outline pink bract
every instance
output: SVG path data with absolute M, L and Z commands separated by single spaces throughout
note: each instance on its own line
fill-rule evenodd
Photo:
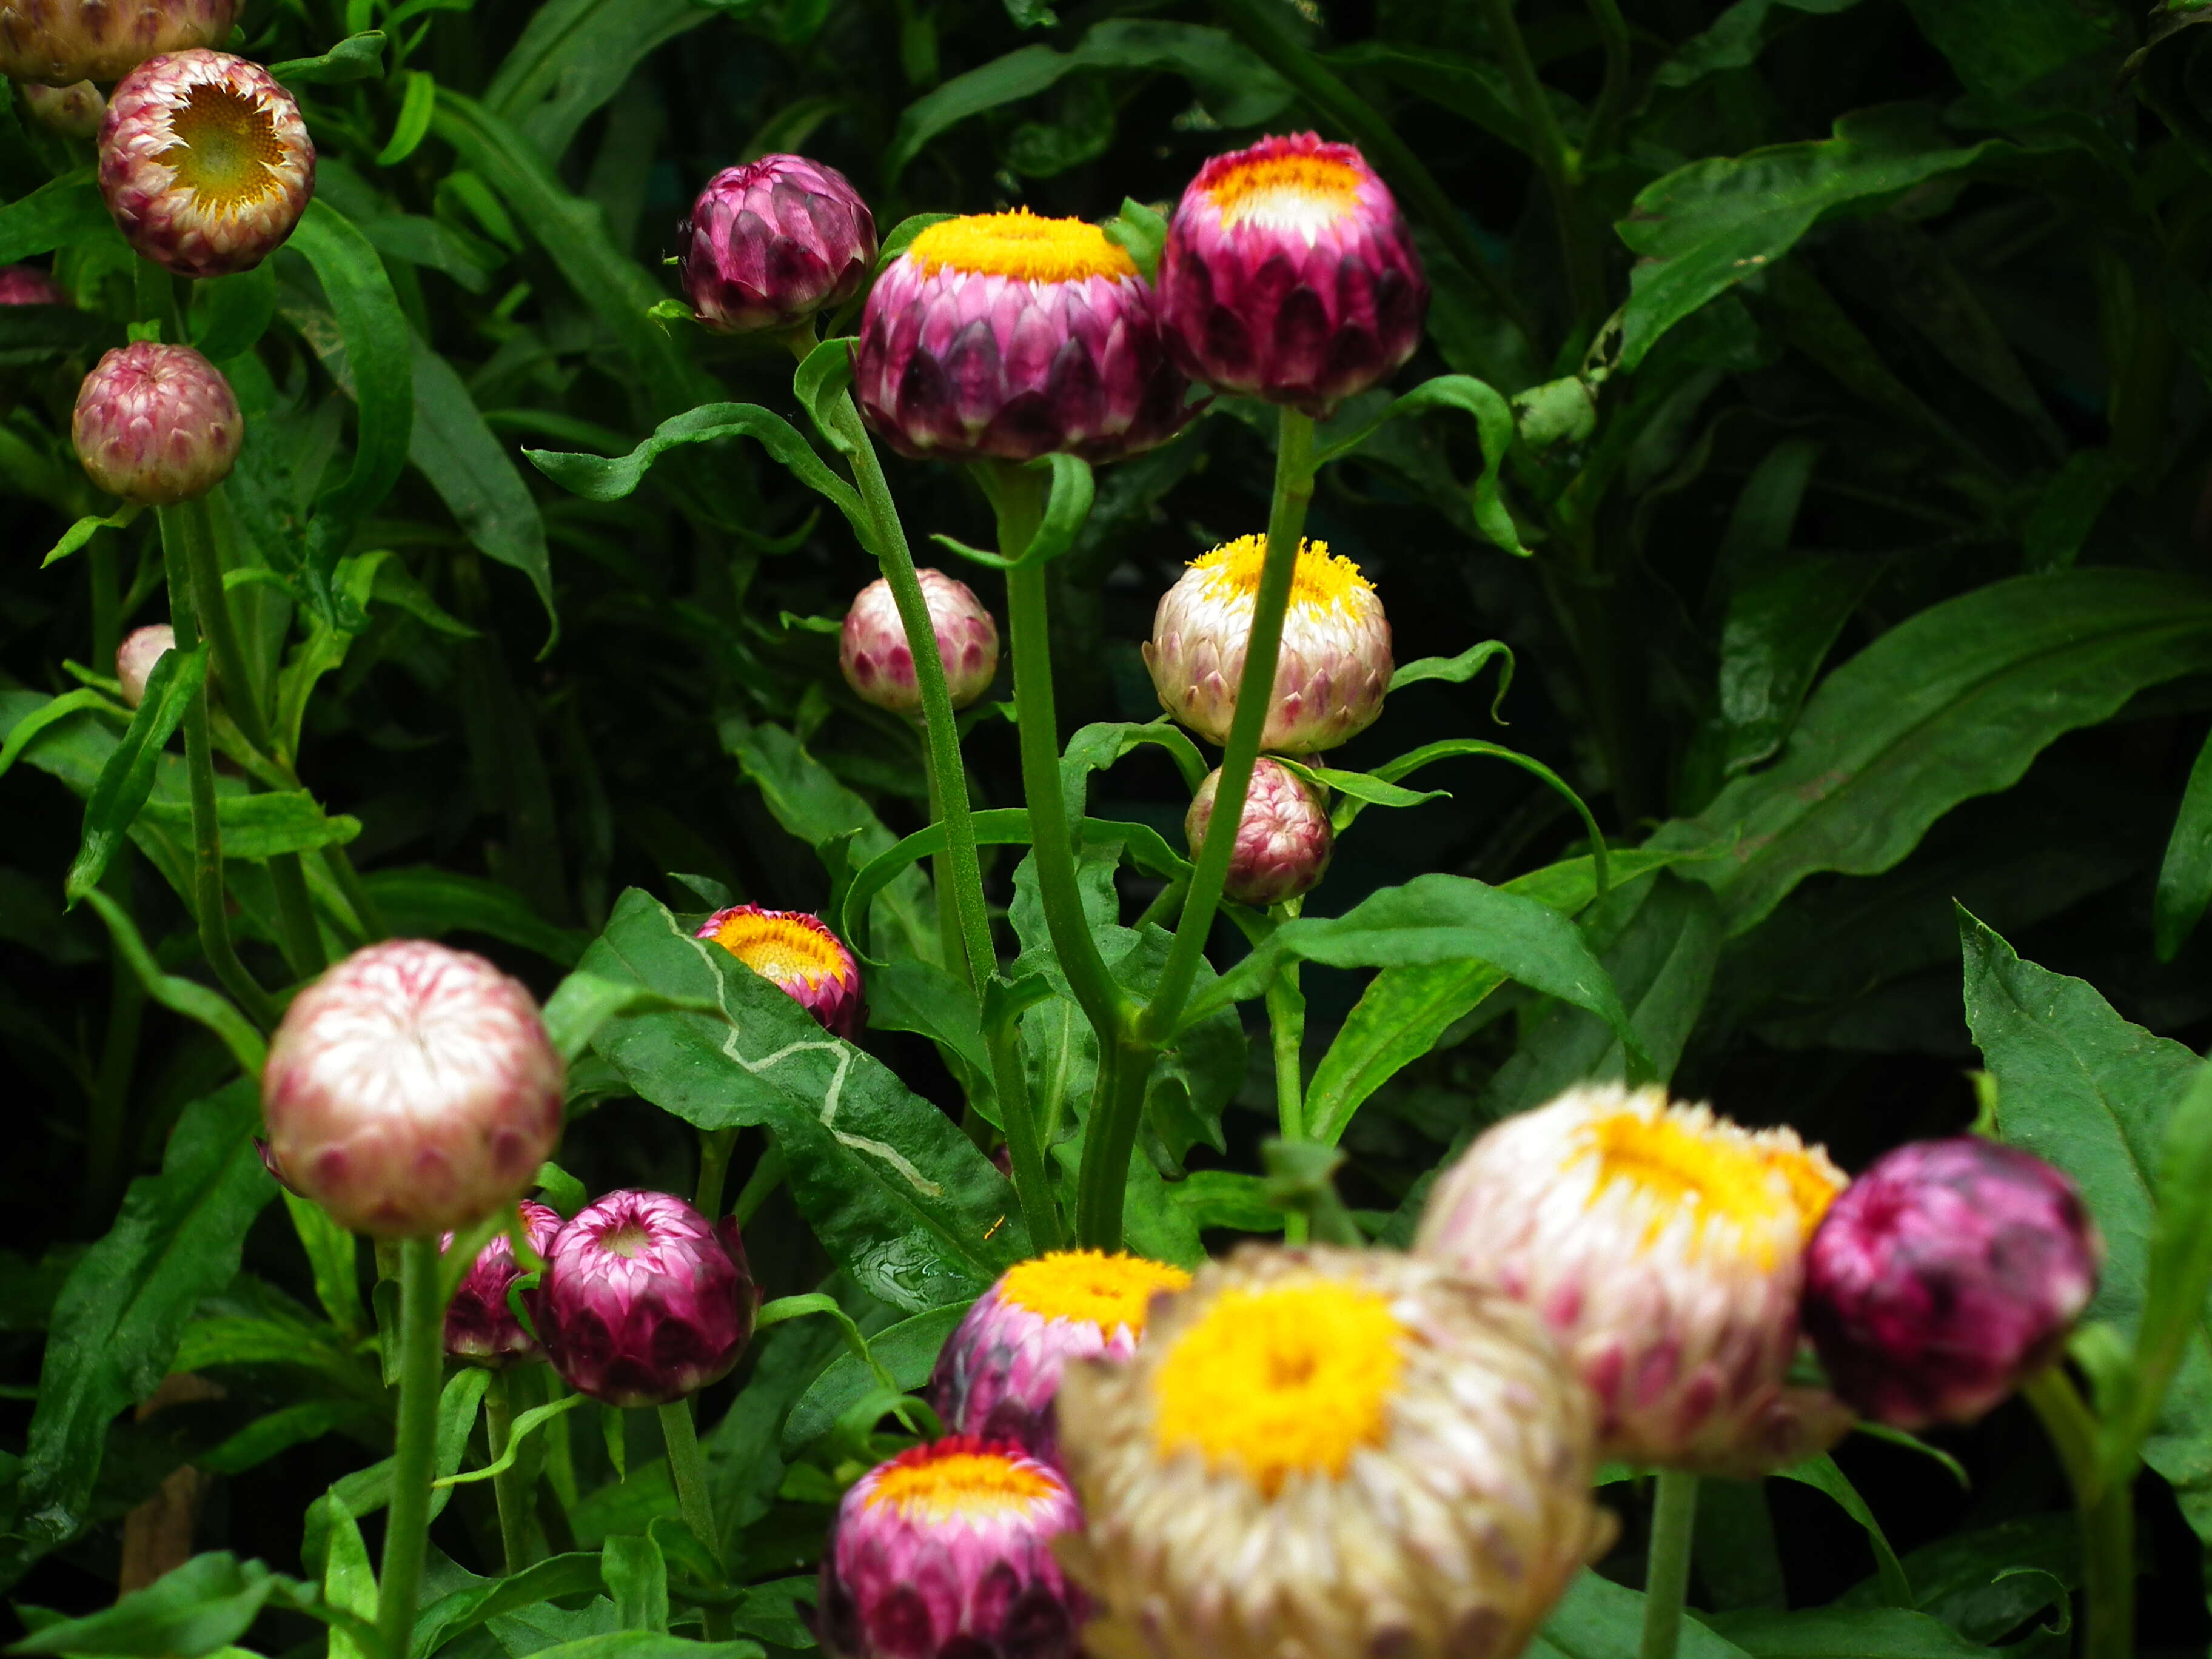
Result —
M 27 265 L 0 266 L 0 305 L 66 305 L 69 301 L 66 295 L 47 273 Z
M 1294 775 L 1279 763 L 1265 756 L 1256 757 L 1245 805 L 1237 832 L 1223 891 L 1232 899 L 1264 908 L 1309 892 L 1326 872 L 1333 851 L 1334 836 L 1325 792 Z M 1212 819 L 1221 773 L 1218 769 L 1206 778 L 1194 799 L 1186 819 L 1186 835 L 1194 860 L 1200 855 Z
M 842 172 L 800 155 L 773 155 L 719 172 L 702 190 L 678 229 L 678 259 L 684 286 L 699 323 L 718 332 L 736 333 L 790 327 L 854 297 L 866 282 L 878 251 L 875 226 L 868 207 Z
M 832 931 L 817 917 L 807 913 L 741 903 L 714 913 L 698 929 L 695 937 L 714 942 L 799 1002 L 830 1033 L 849 1040 L 859 1034 L 866 1012 L 858 961 Z
M 840 665 L 848 685 L 865 701 L 908 718 L 919 715 L 922 702 L 908 636 L 889 582 L 880 578 L 861 590 L 847 613 L 841 633 Z M 917 570 L 943 664 L 951 706 L 957 710 L 971 705 L 990 685 L 998 666 L 1000 640 L 994 620 L 968 585 L 934 568 Z
M 91 481 L 101 489 L 141 505 L 166 506 L 204 495 L 230 474 L 243 440 L 243 419 L 228 380 L 209 360 L 190 347 L 142 340 L 108 351 L 82 382 L 73 415 L 72 438 L 80 460 Z
M 541 1340 L 517 1319 L 509 1301 L 509 1289 L 526 1269 L 517 1261 L 510 1235 L 503 1231 L 482 1248 L 447 1306 L 444 1326 L 445 1351 L 453 1358 L 496 1369 L 545 1356 Z M 542 1258 L 548 1254 L 562 1224 L 559 1212 L 543 1204 L 524 1199 L 518 1206 L 528 1245 Z M 534 1323 L 543 1324 L 541 1290 L 526 1290 L 520 1297 Z M 441 1249 L 451 1249 L 453 1237 L 449 1232 L 441 1242 Z
M 64 88 L 81 82 L 113 82 L 156 54 L 215 45 L 228 36 L 239 9 L 238 0 L 10 0 L 0 5 L 0 73 L 19 81 Z

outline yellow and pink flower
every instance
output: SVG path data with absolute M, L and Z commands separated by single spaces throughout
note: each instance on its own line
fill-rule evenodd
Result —
M 697 930 L 696 938 L 714 942 L 797 1000 L 830 1033 L 850 1040 L 860 1030 L 865 1008 L 860 969 L 852 953 L 825 924 L 811 914 L 740 903 L 716 912 Z

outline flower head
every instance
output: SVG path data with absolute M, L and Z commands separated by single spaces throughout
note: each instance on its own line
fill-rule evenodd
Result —
M 272 1041 L 261 1082 L 270 1158 L 295 1189 L 325 1206 L 343 1225 L 383 1237 L 426 1237 L 464 1227 L 518 1200 L 554 1148 L 562 1126 L 564 1068 L 527 989 L 482 958 L 425 940 L 394 940 L 363 948 L 334 966 L 294 998 Z
M 811 914 L 741 904 L 718 910 L 698 929 L 696 937 L 715 943 L 799 1001 L 830 1033 L 849 1040 L 860 1031 L 865 1009 L 860 970 L 853 954 L 828 927 Z
M 170 624 L 155 624 L 139 628 L 125 637 L 118 649 L 117 671 L 124 702 L 134 710 L 142 704 L 147 684 L 159 659 L 175 648 L 174 629 Z
M 1379 714 L 1393 669 L 1390 630 L 1372 586 L 1352 560 L 1329 553 L 1326 542 L 1300 542 L 1262 746 L 1280 752 L 1309 753 L 1336 746 L 1370 725 Z M 1264 536 L 1247 536 L 1221 545 L 1194 562 L 1159 602 L 1152 635 L 1142 651 L 1163 707 L 1176 720 L 1215 744 L 1226 744 L 1246 656 L 1266 549 Z
M 852 298 L 864 285 L 877 253 L 877 234 L 869 208 L 843 174 L 836 169 L 793 155 L 772 155 L 718 172 L 696 198 L 691 213 L 678 228 L 678 259 L 684 286 L 699 322 L 717 332 L 737 333 L 789 327 Z
M 1054 1402 L 1069 1361 L 1098 1358 L 1126 1359 L 1141 1341 L 1154 1298 L 1188 1287 L 1191 1276 L 1178 1267 L 1122 1253 L 1079 1250 L 1048 1253 L 1012 1267 L 974 1304 L 941 1351 L 929 1386 L 929 1400 L 949 1431 L 1018 1442 L 1042 1457 L 1054 1455 Z
M 920 714 L 921 700 L 906 631 L 888 580 L 880 578 L 862 589 L 848 611 L 841 634 L 840 662 L 846 681 L 860 698 L 890 712 L 912 718 Z M 927 603 L 954 709 L 968 708 L 987 690 L 996 674 L 1000 635 L 989 612 L 966 584 L 936 569 L 925 568 L 916 572 Z
M 1515 1653 L 1610 1530 L 1590 1501 L 1594 1414 L 1586 1395 L 1527 1310 L 1419 1258 L 1391 1253 L 1249 1247 L 1200 1270 L 1191 1287 L 1155 1314 L 1146 1340 L 1127 1364 L 1071 1365 L 1060 1394 L 1061 1449 L 1086 1517 L 1086 1534 L 1061 1546 L 1074 1576 L 1107 1611 L 1085 1634 L 1099 1659 L 1275 1659 L 1283 1655 L 1390 1655 L 1407 1659 Z
M 49 274 L 29 265 L 0 266 L 0 305 L 66 305 L 69 301 L 66 295 Z
M 91 81 L 80 81 L 73 84 L 57 88 L 26 82 L 22 88 L 26 103 L 35 119 L 50 130 L 72 138 L 90 138 L 97 134 L 106 112 L 106 100 Z
M 19 0 L 0 6 L 0 74 L 21 82 L 66 88 L 79 82 L 114 82 L 155 55 L 214 45 L 228 37 L 239 9 L 239 0 L 143 0 L 121 5 L 109 0 Z
M 1224 894 L 1239 902 L 1264 908 L 1304 894 L 1319 883 L 1331 860 L 1334 836 L 1325 793 L 1267 757 L 1257 757 L 1224 885 Z M 1218 768 L 1204 780 L 1186 818 L 1186 834 L 1194 860 L 1200 854 L 1212 819 L 1220 775 Z
M 1411 356 L 1420 338 L 1429 295 L 1419 259 L 1393 196 L 1353 145 L 1326 143 L 1311 132 L 1264 139 L 1249 149 L 1210 159 L 1187 188 L 1172 217 L 1159 268 L 1162 317 L 1171 350 L 1187 374 L 1218 387 L 1325 416 L 1342 400 L 1384 380 Z
M 1127 252 L 1085 221 L 1037 218 L 1024 210 L 952 219 L 926 228 L 871 289 L 854 356 L 854 394 L 867 421 L 900 453 L 915 458 L 1029 459 L 1055 452 L 1105 462 L 1156 446 L 1183 425 L 1185 383 L 1163 348 L 1151 290 Z
M 978 1659 L 986 1655 L 1021 1656 L 1021 1659 L 1079 1659 L 1078 1632 L 1089 1609 L 1080 1592 L 1067 1583 L 1052 1550 L 1053 1540 L 1079 1528 L 1082 1517 L 1060 1474 L 1013 1445 L 957 1435 L 909 1449 L 862 1476 L 843 1496 L 821 1565 L 817 1635 L 830 1659 Z
M 205 278 L 250 270 L 288 239 L 314 190 L 315 153 L 294 97 L 257 64 L 218 51 L 192 50 L 148 59 L 114 88 L 100 133 L 100 185 L 112 216 L 131 246 L 143 256 L 179 275 Z
M 544 1357 L 543 1344 L 516 1318 L 508 1299 L 509 1289 L 526 1270 L 516 1257 L 509 1234 L 503 1231 L 483 1247 L 447 1306 L 444 1327 L 445 1350 L 453 1358 L 497 1369 Z M 519 1206 L 522 1228 L 531 1249 L 544 1259 L 563 1224 L 557 1212 L 543 1204 L 525 1199 Z M 528 1289 L 520 1295 L 534 1323 L 542 1320 L 540 1291 Z M 451 1249 L 453 1237 L 449 1232 L 441 1243 L 441 1249 Z
M 209 360 L 190 347 L 143 340 L 109 350 L 83 380 L 73 413 L 72 439 L 81 462 L 94 484 L 109 493 L 143 505 L 167 505 L 204 495 L 230 474 L 243 441 L 243 419 L 228 380 Z
M 1825 1154 L 1783 1129 L 1752 1133 L 1698 1106 L 1669 1103 L 1662 1091 L 1591 1084 L 1490 1128 L 1436 1184 L 1422 1221 L 1416 1249 L 1525 1303 L 1544 1318 L 1599 1400 L 1604 1454 L 1641 1464 L 1729 1474 L 1758 1472 L 1814 1452 L 1845 1426 L 1849 1415 L 1817 1392 L 1790 1389 L 1784 1380 L 1798 1345 L 1797 1305 L 1805 1242 L 1844 1181 Z
M 1905 1429 L 1976 1420 L 2054 1358 L 2094 1291 L 2102 1247 L 2094 1223 L 2068 1176 L 2027 1152 L 1970 1137 L 1905 1145 L 1879 1159 L 1833 1202 L 1808 1250 L 1803 1322 L 1838 1394 L 1869 1417 Z

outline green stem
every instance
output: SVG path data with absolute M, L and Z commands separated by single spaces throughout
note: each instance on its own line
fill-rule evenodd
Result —
M 690 1398 L 662 1405 L 658 1413 L 682 1517 L 720 1569 L 722 1558 L 705 1464 L 696 1437 Z M 718 1602 L 702 1606 L 708 1640 L 722 1640 L 732 1633 L 731 1608 Z
M 1631 33 L 1616 0 L 1588 0 L 1588 7 L 1604 49 L 1605 74 L 1598 98 L 1593 108 L 1586 136 L 1585 155 L 1602 154 L 1610 149 L 1617 127 L 1625 114 L 1630 92 L 1632 50 Z
M 699 1170 L 694 1205 L 710 1223 L 719 1219 L 728 1166 L 738 1131 L 736 1127 L 718 1130 L 699 1131 Z
M 399 1247 L 401 1285 L 399 1394 L 390 1502 L 379 1584 L 377 1626 L 386 1656 L 405 1656 L 410 1644 L 429 1525 L 443 1357 L 443 1305 L 440 1294 L 440 1251 L 434 1237 L 404 1240 Z
M 780 1143 L 770 1140 L 732 1206 L 730 1215 L 742 1231 L 782 1178 L 786 1170 L 786 1160 Z
M 937 911 L 939 949 L 945 968 L 962 979 L 974 984 L 968 968 L 964 942 L 961 935 L 958 908 L 952 896 L 957 878 L 949 854 L 938 854 L 931 859 L 932 889 Z M 944 822 L 942 794 L 935 771 L 929 767 L 926 733 L 917 731 L 923 740 L 924 775 L 927 781 L 930 822 Z
M 2134 1652 L 2136 1559 L 2132 1479 L 2111 1480 L 2100 1457 L 2100 1424 L 2063 1369 L 2052 1364 L 2022 1385 L 2021 1391 L 2039 1414 L 2075 1492 L 2083 1566 L 2084 1621 L 2082 1659 L 2130 1659 Z
M 1598 247 L 1583 231 L 1578 204 L 1579 159 L 1566 140 L 1515 17 L 1514 0 L 1482 0 L 1492 41 L 1504 61 L 1529 136 L 1532 157 L 1545 177 L 1551 195 L 1567 282 L 1577 350 L 1582 332 L 1603 314 L 1603 276 Z
M 1698 1476 L 1680 1471 L 1663 1470 L 1657 1473 L 1647 1570 L 1644 1620 L 1638 1652 L 1640 1659 L 1675 1659 L 1686 1598 L 1698 1488 Z
M 1299 984 L 1299 966 L 1292 962 L 1279 971 L 1265 994 L 1265 1007 L 1270 1028 L 1280 1138 L 1287 1142 L 1304 1139 L 1302 1054 L 1307 1006 Z M 1293 1212 L 1285 1216 L 1285 1242 L 1293 1245 L 1305 1242 L 1307 1218 Z
M 1109 1252 L 1121 1249 L 1127 1185 L 1152 1067 L 1159 1050 L 1142 1044 L 1101 1042 L 1098 1084 L 1091 1110 L 1078 1182 L 1076 1229 L 1079 1245 Z
M 512 1575 L 532 1565 L 531 1509 L 534 1500 L 532 1473 L 519 1460 L 493 1478 L 504 1559 L 503 1573 Z M 483 1403 L 489 1450 L 495 1462 L 504 1455 L 509 1443 L 514 1412 L 511 1390 L 512 1373 L 503 1370 L 492 1372 Z

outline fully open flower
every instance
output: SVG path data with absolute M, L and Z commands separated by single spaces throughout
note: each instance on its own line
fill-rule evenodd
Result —
M 862 589 L 848 610 L 841 633 L 840 661 L 846 681 L 862 699 L 893 713 L 913 718 L 920 713 L 922 702 L 906 631 L 888 580 L 880 578 Z M 1000 634 L 989 612 L 966 584 L 934 568 L 917 570 L 944 667 L 951 705 L 956 710 L 969 706 L 988 689 L 997 672 Z
M 480 957 L 425 940 L 396 940 L 366 947 L 336 964 L 293 1000 L 272 1041 L 262 1081 L 269 1157 L 295 1189 L 324 1206 L 343 1225 L 385 1237 L 423 1237 L 465 1227 L 520 1197 L 555 1146 L 562 1126 L 564 1068 L 527 989 Z
M 682 281 L 698 321 L 717 332 L 736 333 L 793 326 L 859 294 L 877 255 L 876 231 L 870 209 L 838 170 L 794 155 L 772 155 L 720 171 L 707 184 L 677 232 Z
M 228 477 L 235 463 L 243 439 L 243 419 L 228 380 L 211 362 L 191 347 L 143 340 L 109 350 L 83 380 L 73 413 L 72 439 L 81 463 L 96 487 L 139 505 L 168 505 L 203 495 Z
M 1054 1447 L 1054 1402 L 1069 1361 L 1097 1358 L 1127 1359 L 1142 1339 L 1153 1299 L 1187 1287 L 1190 1276 L 1179 1267 L 1125 1254 L 1082 1250 L 1049 1253 L 1012 1267 L 973 1305 L 940 1352 L 929 1387 L 930 1401 L 949 1431 L 1018 1442 L 1044 1456 Z
M 1152 292 L 1127 252 L 1080 220 L 1039 218 L 1024 210 L 947 220 L 924 229 L 871 289 L 854 362 L 854 392 L 866 419 L 900 453 L 915 458 L 1029 459 L 1059 451 L 1103 462 L 1156 446 L 1183 424 L 1185 382 L 1164 349 Z
M 48 129 L 72 138 L 88 138 L 96 135 L 104 118 L 107 101 L 90 81 L 81 81 L 69 86 L 52 87 L 26 82 L 22 88 L 26 103 L 35 119 Z
M 447 1308 L 444 1327 L 445 1349 L 451 1357 L 496 1369 L 544 1357 L 541 1340 L 517 1318 L 509 1300 L 509 1290 L 526 1270 L 517 1260 L 510 1235 L 503 1231 L 482 1248 Z M 525 1199 L 519 1206 L 523 1231 L 530 1247 L 541 1258 L 546 1257 L 562 1224 L 559 1213 L 544 1204 Z M 519 1295 L 534 1323 L 542 1320 L 540 1291 L 528 1289 Z M 453 1236 L 447 1234 L 441 1249 L 451 1249 Z
M 147 684 L 159 659 L 176 647 L 173 627 L 165 623 L 140 627 L 125 638 L 118 649 L 117 672 L 125 704 L 135 710 L 143 702 Z
M 1848 1413 L 1823 1394 L 1789 1388 L 1785 1376 L 1796 1352 L 1804 1244 L 1844 1180 L 1824 1154 L 1784 1129 L 1752 1133 L 1698 1106 L 1669 1103 L 1662 1091 L 1592 1084 L 1488 1129 L 1437 1182 L 1420 1226 L 1417 1249 L 1522 1301 L 1542 1316 L 1599 1400 L 1605 1455 L 1645 1465 L 1728 1474 L 1758 1473 L 1820 1450 L 1848 1424 Z
M 540 1291 L 545 1344 L 556 1370 L 571 1387 L 604 1402 L 627 1407 L 665 1404 L 688 1396 L 729 1375 L 750 1340 L 759 1300 L 734 1220 L 711 1224 L 689 1202 L 668 1194 L 623 1190 L 606 1195 L 571 1218 L 552 1242 Z
M 771 909 L 743 903 L 717 911 L 698 929 L 696 937 L 713 941 L 797 1000 L 831 1034 L 850 1039 L 860 1030 L 865 1008 L 860 970 L 853 954 L 825 924 L 809 913 Z
M 843 1495 L 821 1565 L 817 1634 L 829 1659 L 1077 1659 L 1086 1604 L 1053 1556 L 1053 1540 L 1081 1527 L 1080 1513 L 1060 1475 L 1012 1445 L 955 1435 L 907 1451 L 866 1473 Z
M 1230 898 L 1263 908 L 1304 895 L 1319 883 L 1331 860 L 1334 836 L 1325 793 L 1267 757 L 1257 757 L 1223 889 Z M 1186 835 L 1194 860 L 1200 856 L 1211 824 L 1220 775 L 1218 768 L 1204 780 L 1186 817 Z
M 2102 1248 L 2094 1224 L 2069 1176 L 2029 1152 L 1972 1137 L 1906 1145 L 1879 1159 L 1833 1203 L 1809 1248 L 1802 1317 L 1836 1391 L 1868 1416 L 1906 1429 L 1973 1421 L 2002 1401 L 2021 1382 L 2054 1359 L 2094 1290 Z
M 1356 148 L 1304 134 L 1265 138 L 1250 149 L 1210 159 L 1185 191 L 1170 222 L 1159 269 L 1161 313 L 1171 349 L 1186 372 L 1224 391 L 1253 395 L 1322 418 L 1340 401 L 1387 378 L 1413 354 L 1420 338 L 1429 295 L 1421 265 L 1394 198 Z
M 0 305 L 67 305 L 67 295 L 47 273 L 28 265 L 0 266 Z
M 228 37 L 239 9 L 238 0 L 14 0 L 0 5 L 0 74 L 24 82 L 65 88 L 78 82 L 113 82 L 155 55 L 216 44 Z
M 110 212 L 126 240 L 139 254 L 179 275 L 206 278 L 252 269 L 288 239 L 313 191 L 315 154 L 294 97 L 257 64 L 223 52 L 195 49 L 147 60 L 115 88 L 100 134 L 100 185 Z
M 1588 1396 L 1528 1310 L 1419 1258 L 1392 1253 L 1249 1247 L 1200 1271 L 1193 1285 L 1155 1314 L 1146 1340 L 1127 1363 L 1071 1365 L 1060 1396 L 1061 1449 L 1086 1518 L 1086 1534 L 1061 1546 L 1073 1574 L 1106 1610 L 1085 1638 L 1098 1659 L 1279 1659 L 1285 1654 L 1435 1659 L 1516 1653 L 1611 1529 L 1591 1502 L 1594 1412 Z
M 1371 724 L 1379 714 L 1393 670 L 1390 629 L 1373 587 L 1351 560 L 1329 553 L 1326 542 L 1301 542 L 1261 746 L 1281 752 L 1308 753 L 1336 746 Z M 1246 656 L 1266 547 L 1264 536 L 1247 536 L 1221 545 L 1196 561 L 1159 601 L 1152 635 L 1142 650 L 1162 705 L 1176 720 L 1215 744 L 1226 744 Z

